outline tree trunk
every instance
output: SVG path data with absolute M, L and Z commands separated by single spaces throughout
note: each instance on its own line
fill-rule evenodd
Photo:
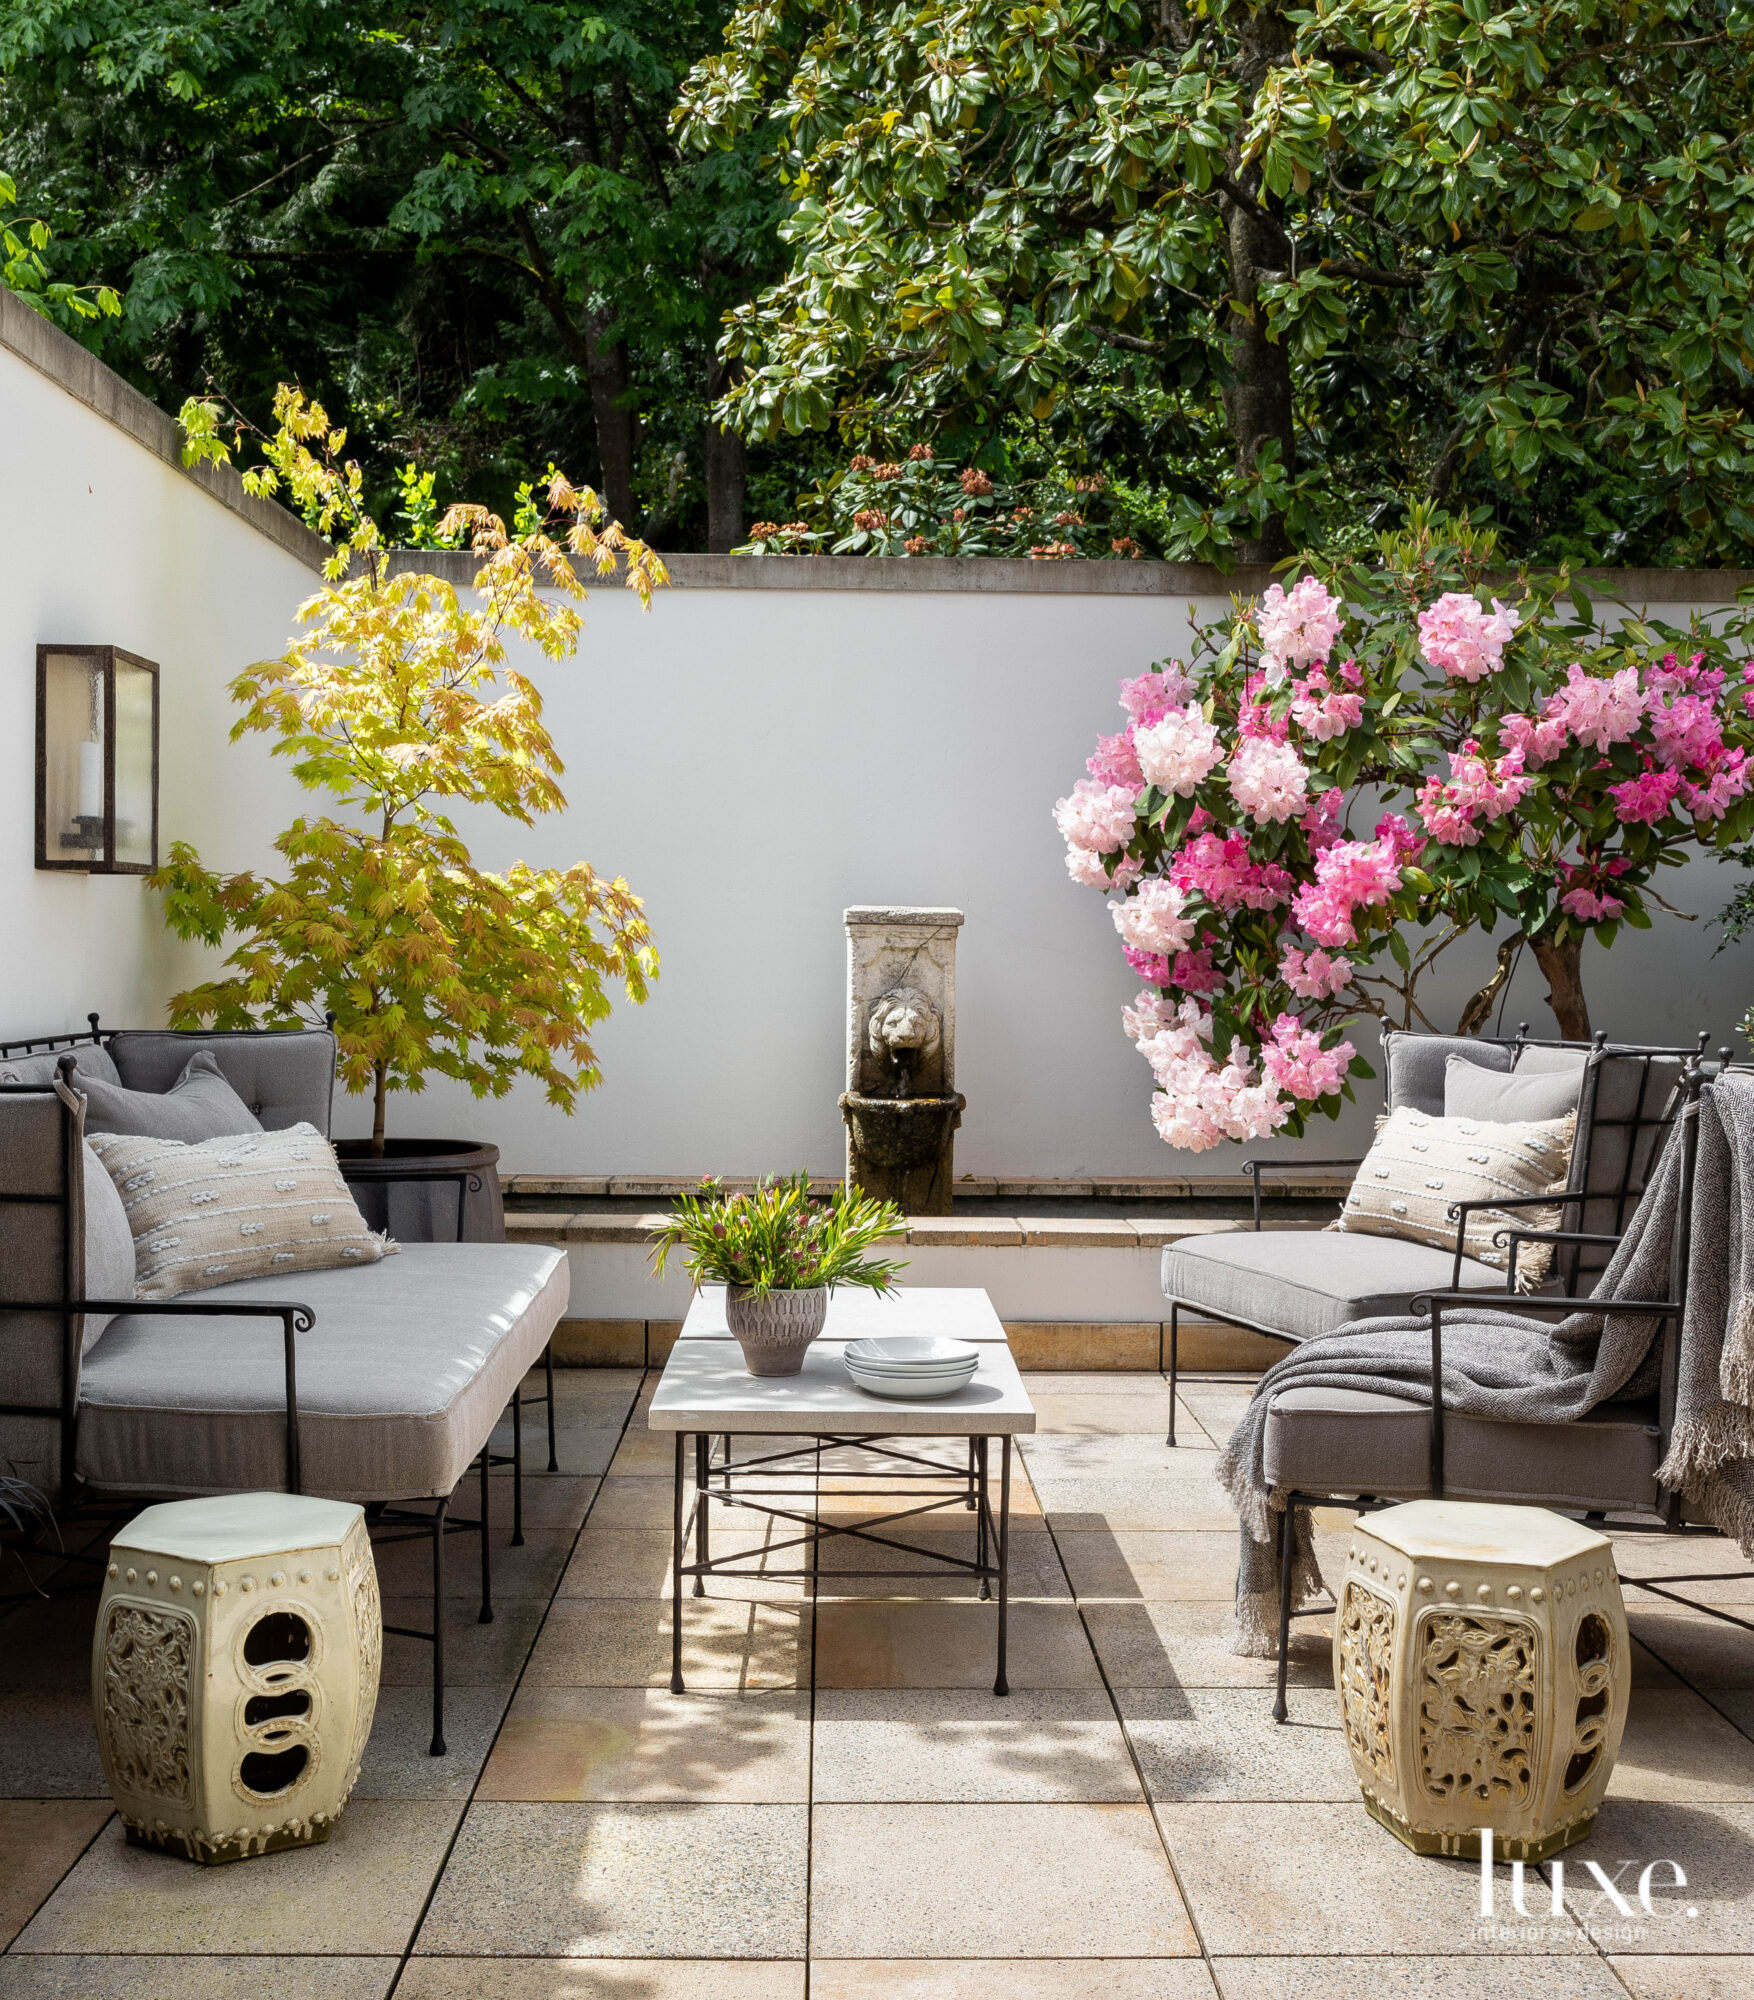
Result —
M 1531 941 L 1531 948 L 1549 986 L 1548 999 L 1564 1039 L 1588 1042 L 1591 1036 L 1591 1025 L 1581 978 L 1582 934 L 1568 928 L 1564 943 L 1557 943 L 1549 936 Z
M 386 1149 L 385 1132 L 386 1116 L 387 1080 L 386 1068 L 381 1062 L 374 1066 L 374 1102 L 371 1153 L 374 1158 L 384 1158 Z
M 703 460 L 707 507 L 707 548 L 709 553 L 726 553 L 743 541 L 746 518 L 747 463 L 744 441 L 738 432 L 713 422 L 709 406 L 723 395 L 732 378 L 730 367 L 716 358 L 709 365 L 707 379 L 709 414 L 703 433 Z
M 601 468 L 601 496 L 612 518 L 631 529 L 637 525 L 633 488 L 633 470 L 636 442 L 636 418 L 627 406 L 628 380 L 626 349 L 620 341 L 605 342 L 601 331 L 609 323 L 603 316 L 589 310 L 583 315 L 588 376 Z
M 1229 305 L 1227 320 L 1233 378 L 1224 391 L 1225 413 L 1235 447 L 1235 469 L 1240 478 L 1253 473 L 1262 445 L 1278 442 L 1281 466 L 1288 476 L 1296 467 L 1289 354 L 1283 341 L 1269 341 L 1259 293 L 1262 275 L 1285 268 L 1286 240 L 1269 213 L 1258 166 L 1242 164 L 1240 131 L 1228 154 L 1229 178 L 1247 199 L 1219 194 L 1228 239 Z M 1238 67 L 1247 109 L 1274 62 L 1286 59 L 1292 44 L 1288 25 L 1275 5 L 1266 5 L 1242 18 Z M 1284 522 L 1276 512 L 1264 522 L 1259 541 L 1242 550 L 1245 559 L 1273 563 L 1292 552 Z

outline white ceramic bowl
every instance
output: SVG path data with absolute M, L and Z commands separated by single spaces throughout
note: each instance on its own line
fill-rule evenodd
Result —
M 936 1336 L 895 1336 L 875 1338 L 862 1338 L 847 1343 L 845 1354 L 849 1367 L 856 1363 L 873 1371 L 905 1370 L 930 1372 L 938 1369 L 978 1365 L 978 1349 L 971 1344 Z
M 848 1363 L 848 1374 L 854 1384 L 866 1392 L 880 1397 L 910 1400 L 930 1400 L 955 1394 L 972 1380 L 978 1364 L 972 1365 L 964 1372 L 949 1376 L 895 1375 L 864 1374 L 855 1364 Z

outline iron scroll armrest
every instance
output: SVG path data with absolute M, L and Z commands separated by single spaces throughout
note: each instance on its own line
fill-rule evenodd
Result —
M 1521 1244 L 1529 1242 L 1560 1244 L 1618 1246 L 1622 1239 L 1618 1234 L 1555 1230 L 1510 1230 L 1495 1231 L 1492 1239 L 1494 1246 L 1507 1249 L 1506 1293 L 1514 1296 L 1518 1249 Z
M 1457 1224 L 1452 1273 L 1452 1289 L 1461 1289 L 1461 1267 L 1464 1257 L 1469 1218 L 1475 1213 L 1526 1209 L 1576 1206 L 1599 1197 L 1580 1191 L 1574 1193 L 1495 1199 L 1476 1198 L 1449 1203 L 1445 1217 Z
M 1280 1171 L 1301 1171 L 1314 1167 L 1323 1168 L 1346 1167 L 1355 1171 L 1364 1164 L 1360 1158 L 1310 1160 L 1301 1158 L 1278 1160 L 1253 1160 L 1242 1163 L 1242 1171 L 1249 1176 L 1252 1185 L 1253 1229 L 1258 1234 L 1262 1227 L 1261 1192 L 1260 1177 L 1263 1172 Z
M 296 1379 L 296 1332 L 308 1332 L 315 1326 L 315 1312 L 306 1305 L 286 1302 L 182 1299 L 146 1300 L 135 1298 L 120 1300 L 79 1298 L 39 1305 L 6 1303 L 5 1311 L 168 1315 L 166 1316 L 220 1318 L 253 1317 L 280 1320 L 283 1334 L 286 1472 L 287 1492 L 295 1494 L 303 1491 Z

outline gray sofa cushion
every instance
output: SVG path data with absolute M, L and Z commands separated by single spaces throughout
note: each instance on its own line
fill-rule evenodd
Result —
M 126 1211 L 115 1183 L 88 1145 L 83 1152 L 84 1210 L 84 1297 L 92 1298 L 127 1299 L 135 1294 L 135 1247 Z M 87 1354 L 115 1316 L 110 1314 L 85 1314 L 81 1347 Z
M 1450 1055 L 1459 1055 L 1481 1068 L 1507 1073 L 1512 1069 L 1512 1050 L 1505 1045 L 1464 1037 L 1385 1031 L 1382 1036 L 1386 1073 L 1386 1109 L 1409 1107 L 1433 1116 L 1444 1116 L 1446 1064 Z
M 98 1044 L 82 1044 L 71 1048 L 0 1060 L 0 1084 L 26 1084 L 46 1086 L 52 1082 L 62 1059 L 68 1055 L 74 1058 L 82 1078 L 93 1077 L 112 1083 L 120 1081 L 115 1064 L 106 1049 Z
M 331 1103 L 336 1056 L 335 1037 L 326 1030 L 286 1031 L 191 1032 L 140 1030 L 118 1032 L 109 1043 L 122 1083 L 135 1090 L 162 1092 L 170 1088 L 196 1050 L 211 1052 L 221 1073 L 265 1130 L 280 1130 L 302 1122 L 328 1137 L 331 1129 Z
M 1546 1506 L 1584 1508 L 1650 1508 L 1658 1502 L 1654 1476 L 1662 1455 L 1655 1405 L 1604 1404 L 1577 1423 L 1564 1424 L 1512 1423 L 1476 1418 L 1445 1410 L 1445 1495 L 1454 1499 L 1499 1499 Z M 1363 1390 L 1312 1388 L 1288 1389 L 1273 1400 L 1265 1427 L 1264 1458 L 1267 1482 L 1305 1492 L 1406 1498 L 1429 1493 L 1430 1407 Z
M 1577 1109 L 1582 1072 L 1528 1073 L 1519 1068 L 1506 1075 L 1487 1068 L 1466 1057 L 1450 1055 L 1445 1066 L 1444 1116 L 1488 1123 L 1545 1122 L 1560 1119 Z
M 568 1261 L 559 1249 L 497 1244 L 416 1244 L 378 1265 L 240 1282 L 201 1294 L 208 1303 L 232 1297 L 307 1303 L 317 1322 L 296 1340 L 305 1492 L 361 1502 L 447 1495 L 468 1467 L 564 1311 L 568 1296 Z M 179 1318 L 142 1311 L 118 1317 L 92 1352 L 82 1377 L 77 1469 L 95 1487 L 136 1492 L 192 1494 L 273 1488 L 283 1480 L 283 1380 L 281 1328 L 272 1320 Z
M 1252 1231 L 1186 1240 L 1165 1246 L 1161 1265 L 1163 1292 L 1182 1306 L 1248 1322 L 1301 1341 L 1358 1319 L 1406 1312 L 1415 1293 L 1451 1288 L 1454 1252 L 1396 1239 L 1334 1232 Z M 1463 1259 L 1462 1286 L 1503 1291 L 1504 1275 L 1470 1259 Z
M 261 1132 L 261 1126 L 221 1072 L 211 1053 L 199 1051 L 190 1056 L 174 1083 L 165 1091 L 137 1090 L 77 1073 L 74 1084 L 86 1094 L 85 1128 L 89 1135 L 126 1135 L 189 1145 Z

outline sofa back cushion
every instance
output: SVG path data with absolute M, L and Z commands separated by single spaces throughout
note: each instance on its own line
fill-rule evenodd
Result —
M 87 1096 L 85 1123 L 88 1136 L 100 1133 L 125 1134 L 174 1139 L 189 1144 L 263 1129 L 221 1072 L 210 1052 L 196 1051 L 167 1091 L 134 1090 L 75 1072 L 74 1085 Z
M 1447 1036 L 1385 1030 L 1382 1037 L 1386 1069 L 1386 1110 L 1415 1109 L 1430 1117 L 1444 1116 L 1447 1060 L 1454 1054 L 1481 1068 L 1502 1073 L 1510 1072 L 1514 1058 L 1509 1045 L 1463 1036 Z
M 1460 1056 L 1450 1055 L 1445 1070 L 1444 1115 L 1493 1122 L 1548 1121 L 1578 1110 L 1582 1072 L 1525 1073 L 1520 1067 L 1505 1075 Z
M 307 1124 L 279 1132 L 258 1132 L 192 1144 L 145 1136 L 100 1134 L 89 1142 L 120 1193 L 134 1244 L 136 1295 L 142 1299 L 167 1298 L 240 1280 L 375 1262 L 397 1245 L 365 1226 L 328 1142 Z
M 116 1065 L 104 1046 L 93 1043 L 83 1043 L 70 1047 L 33 1055 L 0 1059 L 0 1084 L 21 1084 L 45 1087 L 52 1085 L 62 1058 L 73 1057 L 82 1077 L 95 1077 L 114 1084 L 120 1081 Z
M 165 1030 L 124 1030 L 112 1037 L 109 1046 L 123 1085 L 140 1092 L 166 1092 L 173 1086 L 196 1051 L 210 1053 L 218 1069 L 263 1129 L 276 1132 L 303 1123 L 328 1136 L 337 1047 L 333 1033 L 325 1030 L 188 1032 Z

